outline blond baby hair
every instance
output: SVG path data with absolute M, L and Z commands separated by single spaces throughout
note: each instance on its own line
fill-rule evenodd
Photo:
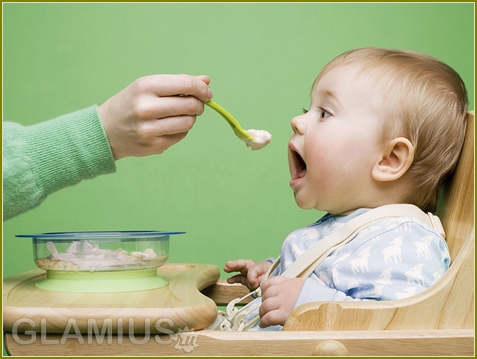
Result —
M 324 66 L 314 84 L 326 73 L 341 66 L 356 65 L 361 67 L 361 74 L 370 78 L 372 84 L 378 88 L 384 101 L 379 107 L 382 114 L 384 137 L 404 137 L 411 141 L 415 149 L 414 161 L 405 176 L 415 185 L 411 193 L 406 194 L 410 201 L 425 211 L 435 211 L 441 185 L 453 170 L 460 154 L 464 138 L 468 101 L 466 88 L 459 74 L 446 64 L 428 55 L 417 52 L 376 48 L 360 48 L 343 53 Z

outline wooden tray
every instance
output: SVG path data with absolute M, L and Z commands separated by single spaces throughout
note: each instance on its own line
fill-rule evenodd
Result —
M 106 327 L 114 332 L 155 333 L 167 333 L 203 329 L 215 320 L 217 313 L 217 306 L 213 300 L 203 295 L 200 291 L 218 281 L 220 273 L 216 266 L 205 264 L 167 264 L 158 269 L 158 275 L 170 282 L 165 287 L 149 290 L 130 292 L 100 293 L 77 293 L 49 291 L 37 288 L 35 282 L 45 279 L 45 271 L 35 270 L 9 277 L 4 279 L 3 310 L 3 319 L 4 331 L 24 332 L 29 331 L 52 333 L 64 333 L 66 328 L 70 328 L 70 332 L 85 332 Z

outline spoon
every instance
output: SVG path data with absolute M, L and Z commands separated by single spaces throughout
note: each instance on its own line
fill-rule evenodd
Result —
M 236 136 L 242 140 L 247 141 L 254 141 L 255 139 L 251 134 L 244 130 L 236 119 L 226 110 L 218 104 L 211 100 L 212 101 L 205 102 L 205 104 L 219 113 L 229 124 L 232 128 Z

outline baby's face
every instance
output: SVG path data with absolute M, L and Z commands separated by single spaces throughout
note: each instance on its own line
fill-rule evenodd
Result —
M 369 81 L 358 75 L 354 64 L 332 70 L 326 74 L 316 83 L 312 93 L 312 102 L 308 112 L 292 119 L 291 124 L 294 132 L 289 143 L 289 166 L 291 175 L 290 186 L 294 192 L 296 201 L 299 207 L 306 209 L 314 208 L 336 214 L 345 214 L 357 208 L 366 206 L 366 192 L 372 184 L 371 173 L 373 166 L 377 160 L 384 144 L 377 106 L 382 99 Z

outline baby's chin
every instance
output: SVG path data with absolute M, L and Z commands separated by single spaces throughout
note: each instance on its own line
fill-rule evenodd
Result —
M 307 210 L 317 210 L 317 211 L 330 213 L 330 211 L 331 210 L 325 209 L 329 207 L 322 205 L 324 204 L 317 203 L 317 201 L 312 201 L 308 198 L 304 199 L 301 198 L 295 194 L 295 201 L 297 205 L 300 209 Z
M 308 198 L 301 198 L 300 194 L 294 193 L 295 202 L 299 208 L 306 210 L 316 209 L 316 208 Z

